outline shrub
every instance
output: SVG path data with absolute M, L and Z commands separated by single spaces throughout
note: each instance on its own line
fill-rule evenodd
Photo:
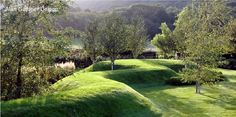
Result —
M 51 84 L 53 84 L 59 80 L 60 80 L 65 77 L 70 75 L 74 73 L 72 72 L 75 70 L 70 69 L 66 69 L 60 68 L 50 67 L 52 68 L 48 68 L 41 71 L 41 77 L 45 79 Z
M 60 68 L 50 67 L 46 67 L 48 68 L 42 68 L 38 69 L 32 68 L 24 68 L 22 76 L 22 84 L 21 97 L 29 97 L 35 95 L 41 94 L 47 92 L 49 89 L 50 84 L 52 84 L 61 79 L 72 74 L 73 72 L 73 70 L 69 70 Z M 8 100 L 13 99 L 15 98 L 16 84 L 15 86 L 16 78 L 15 72 L 9 68 L 8 69 L 2 69 L 1 72 L 1 100 Z M 3 67 L 5 68 L 7 66 Z
M 30 96 L 42 94 L 48 91 L 48 87 L 50 86 L 50 83 L 44 78 L 40 76 L 39 72 L 33 71 L 29 72 L 28 72 L 24 74 L 23 75 L 23 85 L 22 92 L 21 96 L 24 97 L 28 97 Z

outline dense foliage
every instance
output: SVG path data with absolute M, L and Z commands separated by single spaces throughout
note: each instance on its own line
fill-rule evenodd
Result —
M 86 51 L 87 55 L 90 56 L 91 60 L 92 60 L 94 64 L 96 61 L 97 56 L 98 56 L 102 53 L 101 42 L 102 41 L 99 35 L 100 35 L 100 31 L 99 29 L 100 25 L 98 19 L 95 18 L 94 20 L 89 23 L 86 27 L 86 30 L 83 35 L 82 33 L 81 39 L 83 43 L 84 47 L 83 47 Z
M 113 14 L 106 16 L 104 19 L 103 25 L 101 31 L 101 37 L 102 39 L 101 44 L 104 51 L 109 57 L 112 63 L 111 68 L 113 71 L 114 67 L 114 63 L 117 58 L 117 57 L 121 51 L 122 52 L 125 51 L 128 47 L 127 42 L 128 44 L 127 35 L 128 37 L 128 32 L 127 32 L 125 23 L 124 21 L 119 15 L 115 14 Z
M 148 31 L 146 31 L 144 22 L 142 17 L 138 16 L 136 17 L 134 17 L 131 21 L 131 22 L 128 26 L 126 30 L 128 31 L 128 45 L 127 43 L 128 47 L 128 50 L 130 50 L 132 54 L 133 59 L 134 58 L 137 58 L 144 50 L 145 49 L 146 37 L 146 32 Z
M 41 69 L 45 69 L 47 66 L 52 64 L 52 61 L 55 56 L 64 54 L 64 50 L 67 44 L 69 44 L 65 40 L 65 35 L 59 30 L 54 30 L 52 23 L 53 16 L 62 14 L 67 5 L 67 3 L 63 1 L 56 1 L 52 2 L 49 0 L 44 0 L 32 1 L 24 0 L 20 2 L 13 0 L 0 1 L 4 8 L 1 9 L 1 81 L 2 79 L 1 92 L 4 100 L 5 99 L 19 98 L 22 97 L 29 96 L 35 93 L 38 93 L 41 88 L 46 84 L 45 79 L 40 76 Z M 53 38 L 49 40 L 48 37 Z
M 183 78 L 188 81 L 196 81 L 196 93 L 200 93 L 200 85 L 204 83 L 208 83 L 208 80 L 213 80 L 218 79 L 217 75 L 213 72 L 207 69 L 217 67 L 220 63 L 221 58 L 219 57 L 221 56 L 229 51 L 230 51 L 230 38 L 227 34 L 226 28 L 228 23 L 232 20 L 230 14 L 230 9 L 226 6 L 224 1 L 217 1 L 212 2 L 196 1 L 192 3 L 192 6 L 187 7 L 180 13 L 176 22 L 176 28 L 174 32 L 176 36 L 176 40 L 177 48 L 184 56 L 186 63 L 187 70 L 183 70 Z
M 161 34 L 157 34 L 153 39 L 152 41 L 151 41 L 153 45 L 157 46 L 157 48 L 159 48 L 162 52 L 162 53 L 164 56 L 164 58 L 168 58 L 167 57 L 172 55 L 172 57 L 175 53 L 176 47 L 174 46 L 176 46 L 174 41 L 172 32 L 168 27 L 166 24 L 167 23 L 162 23 L 160 28 L 162 31 L 162 33 Z

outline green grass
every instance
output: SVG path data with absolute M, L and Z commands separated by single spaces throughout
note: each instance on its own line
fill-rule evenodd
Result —
M 126 83 L 128 84 L 137 91 L 147 97 L 155 104 L 157 108 L 161 109 L 162 116 L 167 117 L 173 116 L 176 117 L 188 116 L 197 117 L 202 117 L 207 116 L 214 117 L 218 116 L 225 117 L 231 117 L 236 116 L 236 71 L 231 70 L 219 69 L 227 78 L 228 80 L 213 86 L 207 86 L 205 84 L 202 88 L 202 93 L 199 95 L 195 93 L 195 86 L 173 86 L 167 85 L 163 82 L 166 78 L 170 78 L 171 76 L 178 75 L 177 73 L 180 69 L 184 67 L 182 61 L 172 60 L 120 60 L 116 62 L 119 70 L 113 71 L 105 71 L 110 69 L 110 62 L 101 62 L 89 67 L 84 71 L 97 71 L 93 74 L 101 73 L 105 76 L 107 76 L 103 74 L 113 74 L 106 78 L 108 78 Z M 103 72 L 96 72 L 101 71 Z
M 88 72 L 95 75 L 96 76 L 100 76 L 128 84 L 137 84 L 150 83 L 154 83 L 152 82 L 163 84 L 166 79 L 168 79 L 173 76 L 179 75 L 175 72 L 177 71 L 183 67 L 183 63 L 181 61 L 175 60 L 167 60 L 161 59 L 157 60 L 153 59 L 143 60 L 133 59 L 130 59 L 126 60 L 120 60 L 116 61 L 116 69 L 118 70 L 111 71 L 110 68 L 110 62 L 108 61 L 100 62 L 87 68 L 80 72 Z
M 6 117 L 17 116 L 22 116 L 26 117 L 35 116 L 51 116 L 66 117 L 70 116 L 93 117 L 109 117 L 113 116 L 118 117 L 142 117 L 146 116 L 155 117 L 160 115 L 159 110 L 146 98 L 125 84 L 110 80 L 93 74 L 85 73 L 75 73 L 74 75 L 67 77 L 53 85 L 52 87 L 55 91 L 54 93 L 43 96 L 27 98 L 14 100 L 1 103 L 2 109 L 1 114 Z
M 194 86 L 172 86 L 165 84 L 165 80 L 173 76 L 177 76 L 179 70 L 184 67 L 182 61 L 174 60 L 143 60 L 131 59 L 129 60 L 116 60 L 116 66 L 117 70 L 111 71 L 110 68 L 110 62 L 106 61 L 98 63 L 78 72 L 73 75 L 63 79 L 52 86 L 55 92 L 44 96 L 34 97 L 2 102 L 2 107 L 1 114 L 4 116 L 67 116 L 94 117 L 156 117 L 160 116 L 167 117 L 181 117 L 185 116 L 198 117 L 214 117 L 218 116 L 225 117 L 232 117 L 236 116 L 236 71 L 230 70 L 218 69 L 229 79 L 211 87 L 203 85 L 201 94 L 195 94 L 195 90 Z
M 132 87 L 139 92 L 150 99 L 154 104 L 155 102 L 156 107 L 161 109 L 162 116 L 167 117 L 173 116 L 176 117 L 190 116 L 193 117 L 235 117 L 236 115 L 236 71 L 230 70 L 219 69 L 227 78 L 229 80 L 221 82 L 216 85 L 212 86 L 208 86 L 204 85 L 202 88 L 202 90 L 201 94 L 195 94 L 195 87 L 193 86 L 175 86 L 155 84 L 151 84 L 133 85 Z

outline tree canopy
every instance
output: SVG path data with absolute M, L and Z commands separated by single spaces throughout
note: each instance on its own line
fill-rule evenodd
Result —
M 175 30 L 177 46 L 179 50 L 185 53 L 185 58 L 184 58 L 186 62 L 192 64 L 186 68 L 183 72 L 184 75 L 189 74 L 183 78 L 187 81 L 193 78 L 196 83 L 196 92 L 200 94 L 200 85 L 203 83 L 208 83 L 208 81 L 212 81 L 213 79 L 217 79 L 216 75 L 212 75 L 216 77 L 211 77 L 211 73 L 209 69 L 217 67 L 219 64 L 221 59 L 220 56 L 229 51 L 230 43 L 230 37 L 226 35 L 227 33 L 226 27 L 232 17 L 231 18 L 229 10 L 224 1 L 205 2 L 195 1 L 192 5 L 186 8 L 179 14 L 178 19 L 176 23 L 176 28 Z M 189 67 L 194 66 L 196 67 Z
M 124 21 L 119 15 L 115 14 L 110 14 L 112 15 L 108 15 L 104 18 L 103 25 L 101 31 L 101 36 L 102 40 L 101 44 L 104 51 L 109 56 L 112 63 L 111 69 L 113 70 L 114 68 L 114 63 L 117 58 L 119 54 L 120 53 L 126 51 L 128 47 L 127 43 L 128 44 L 127 34 L 128 34 L 126 26 Z
M 64 50 L 67 44 L 65 37 L 60 30 L 55 30 L 52 20 L 53 20 L 53 16 L 61 14 L 65 10 L 67 6 L 67 2 L 59 0 L 54 1 L 48 0 L 39 0 L 35 1 L 27 0 L 18 1 L 12 0 L 0 1 L 3 6 L 1 10 L 1 75 L 3 82 L 4 86 L 1 91 L 2 95 L 6 96 L 5 99 L 18 98 L 30 95 L 39 91 L 40 86 L 44 85 L 45 82 L 39 77 L 38 71 L 46 65 L 50 65 L 54 57 L 61 54 L 64 54 Z M 36 84 L 31 86 L 33 90 L 28 91 L 23 88 L 27 88 L 28 83 Z M 35 80 L 28 80 L 28 78 L 35 78 Z M 47 39 L 50 37 L 52 39 Z
M 175 52 L 175 43 L 173 39 L 172 32 L 168 27 L 166 23 L 162 23 L 160 28 L 162 31 L 162 33 L 161 34 L 157 34 L 153 39 L 151 42 L 153 45 L 157 46 L 157 48 L 161 49 L 162 52 L 164 56 L 164 58 L 167 58 L 167 55 L 173 55 Z

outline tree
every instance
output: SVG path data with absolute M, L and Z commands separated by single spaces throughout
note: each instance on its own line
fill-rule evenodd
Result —
M 173 35 L 174 41 L 176 45 L 176 50 L 177 50 L 179 54 L 180 52 L 181 57 L 185 57 L 185 54 L 186 46 L 184 42 L 185 42 L 187 38 L 187 34 L 193 32 L 193 28 L 192 28 L 194 24 L 193 20 L 192 19 L 194 14 L 191 12 L 190 7 L 186 7 L 177 15 L 177 19 L 174 24 L 175 26 L 175 30 L 174 28 Z
M 133 18 L 130 25 L 128 25 L 128 30 L 127 28 L 129 35 L 128 33 L 128 38 L 129 44 L 128 42 L 129 50 L 133 51 L 132 52 L 133 58 L 137 58 L 139 54 L 141 54 L 143 51 L 145 47 L 146 37 L 146 31 L 144 26 L 144 22 L 142 18 L 138 16 L 138 17 Z
M 162 23 L 160 28 L 162 31 L 162 33 L 161 34 L 157 34 L 153 39 L 151 42 L 153 45 L 157 46 L 157 48 L 161 49 L 162 53 L 163 51 L 164 57 L 165 58 L 167 58 L 168 53 L 169 54 L 173 54 L 175 51 L 175 42 L 174 42 L 171 30 L 169 29 L 166 23 Z
M 87 53 L 90 57 L 94 64 L 96 61 L 96 57 L 100 54 L 102 50 L 101 46 L 101 42 L 99 36 L 99 25 L 98 20 L 94 20 L 96 21 L 91 21 L 86 28 L 86 30 L 83 37 L 82 38 L 83 43 L 84 45 L 84 49 L 85 49 Z
M 8 88 L 7 93 L 14 95 L 9 98 L 19 98 L 24 96 L 23 88 L 25 83 L 26 77 L 33 77 L 31 76 L 26 76 L 27 73 L 25 71 L 32 72 L 34 68 L 37 71 L 32 74 L 36 75 L 38 70 L 46 65 L 49 65 L 54 56 L 62 53 L 66 43 L 62 34 L 61 36 L 61 31 L 55 31 L 52 24 L 53 16 L 61 14 L 67 6 L 67 2 L 60 0 L 53 1 L 49 0 L 34 0 L 36 1 L 28 0 L 23 0 L 19 1 L 11 0 L 5 0 L 0 3 L 4 6 L 1 10 L 1 18 L 2 23 L 1 36 L 1 68 L 8 68 L 6 69 L 1 69 L 1 73 L 8 73 L 8 76 L 2 76 L 2 80 L 10 81 L 12 82 L 8 82 L 9 86 L 13 89 Z M 46 34 L 57 38 L 56 40 L 48 40 Z M 15 85 L 12 84 L 15 83 Z M 6 87 L 3 88 L 6 89 Z
M 229 50 L 230 38 L 227 34 L 225 28 L 228 23 L 231 19 L 229 10 L 226 6 L 224 2 L 219 0 L 210 2 L 200 1 L 202 0 L 198 0 L 193 2 L 192 6 L 184 9 L 184 10 L 179 16 L 177 23 L 184 21 L 188 21 L 182 24 L 189 28 L 181 28 L 182 34 L 184 38 L 181 43 L 176 43 L 185 47 L 185 54 L 186 54 L 184 59 L 186 63 L 188 63 L 182 73 L 185 81 L 192 81 L 196 82 L 196 93 L 200 93 L 200 86 L 205 83 L 210 85 L 213 81 L 217 81 L 219 77 L 218 77 L 216 72 L 212 71 L 211 69 L 215 68 L 219 65 L 220 57 Z M 178 27 L 179 23 L 176 28 L 179 31 Z
M 232 46 L 231 50 L 232 49 L 231 51 L 232 53 L 236 53 L 236 19 L 233 20 L 229 23 L 227 27 L 228 33 L 231 38 L 231 48 Z
M 120 53 L 128 49 L 127 42 L 128 44 L 127 35 L 127 29 L 124 21 L 119 15 L 115 14 L 110 14 L 104 18 L 103 26 L 101 28 L 101 35 L 100 35 L 102 40 L 101 45 L 104 51 L 110 58 L 112 64 L 111 65 L 111 69 L 114 70 L 114 67 L 115 61 Z

